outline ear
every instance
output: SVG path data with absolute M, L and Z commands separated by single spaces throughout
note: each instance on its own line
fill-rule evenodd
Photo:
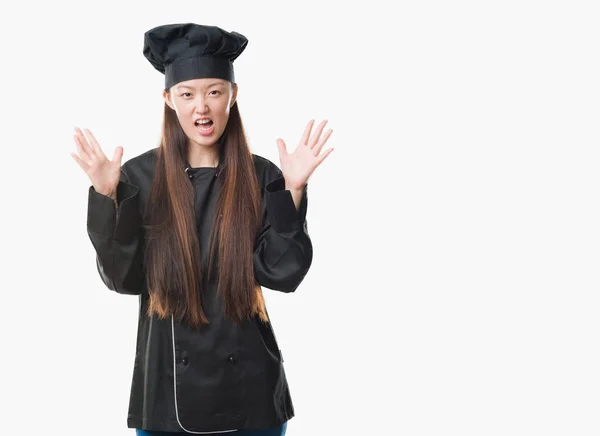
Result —
M 175 108 L 173 102 L 172 103 L 170 92 L 166 90 L 163 90 L 163 97 L 167 105 L 173 110 L 175 110 Z
M 237 98 L 238 86 L 237 84 L 233 84 L 232 96 L 230 104 L 230 109 L 235 103 Z

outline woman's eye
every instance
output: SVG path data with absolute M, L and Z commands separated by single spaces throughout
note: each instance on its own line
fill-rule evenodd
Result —
M 215 90 L 211 91 L 211 94 L 214 95 L 218 95 L 219 93 L 219 91 Z
M 182 96 L 185 97 L 189 95 L 190 97 L 191 95 L 191 93 L 187 92 L 185 93 L 183 93 Z

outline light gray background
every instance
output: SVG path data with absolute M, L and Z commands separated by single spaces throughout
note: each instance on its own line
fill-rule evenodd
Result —
M 133 435 L 126 422 L 136 332 L 137 298 L 118 295 L 104 288 L 96 271 L 94 252 L 85 230 L 88 179 L 71 157 L 73 126 L 90 127 L 110 158 L 116 145 L 124 146 L 124 161 L 158 145 L 162 115 L 162 77 L 142 56 L 143 32 L 158 24 L 193 21 L 237 31 L 249 37 L 249 47 L 236 62 L 240 108 L 253 151 L 279 164 L 275 139 L 281 136 L 294 148 L 308 119 L 328 119 L 334 132 L 328 144 L 336 149 L 310 179 L 308 223 L 315 250 L 313 267 L 295 294 L 265 293 L 283 355 L 298 416 L 289 423 L 289 436 L 370 434 L 420 435 L 597 435 L 600 431 L 599 279 L 600 247 L 598 192 L 600 86 L 598 10 L 594 1 L 412 2 L 203 2 L 38 2 L 4 5 L 1 16 L 3 106 L 2 123 L 2 251 L 1 380 L 2 434 Z

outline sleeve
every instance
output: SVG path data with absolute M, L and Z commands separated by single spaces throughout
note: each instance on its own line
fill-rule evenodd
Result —
M 299 210 L 296 210 L 290 191 L 285 189 L 285 182 L 280 169 L 273 164 L 270 180 L 265 186 L 263 201 L 262 226 L 254 250 L 254 260 L 255 278 L 260 285 L 270 289 L 289 293 L 295 291 L 306 275 L 312 262 L 313 252 L 312 244 L 307 229 L 306 217 L 307 207 L 307 186 L 305 186 Z
M 138 295 L 142 293 L 144 279 L 143 266 L 143 245 L 142 218 L 139 206 L 140 196 L 138 187 L 130 183 L 124 171 L 121 169 L 121 178 L 117 187 L 117 199 L 118 211 L 112 199 L 97 192 L 90 185 L 88 199 L 87 231 L 96 252 L 96 261 L 97 269 L 104 284 L 110 289 L 122 294 Z

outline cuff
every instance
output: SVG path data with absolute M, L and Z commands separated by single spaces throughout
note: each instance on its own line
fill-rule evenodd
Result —
M 291 232 L 299 230 L 303 227 L 305 222 L 307 209 L 307 185 L 304 186 L 302 198 L 300 204 L 299 210 L 297 211 L 290 191 L 285 189 L 285 181 L 283 176 L 265 185 L 267 214 L 269 221 L 274 230 L 279 233 Z
M 118 221 L 117 220 L 117 212 L 114 202 L 111 198 L 99 193 L 90 185 L 88 196 L 88 203 L 87 226 L 90 231 L 107 238 L 113 238 L 127 237 L 127 229 L 136 229 L 138 226 L 133 225 L 141 222 L 137 201 L 134 201 L 137 197 L 139 190 L 136 186 L 120 181 L 117 187 Z

